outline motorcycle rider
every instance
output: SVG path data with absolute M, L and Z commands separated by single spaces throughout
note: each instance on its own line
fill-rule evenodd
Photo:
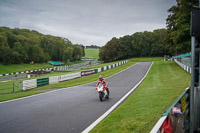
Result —
M 96 87 L 100 84 L 98 83 L 102 83 L 102 84 L 105 88 L 107 92 L 108 93 L 109 93 L 108 84 L 106 80 L 104 79 L 102 75 L 100 75 L 99 78 L 99 80 L 97 80 Z

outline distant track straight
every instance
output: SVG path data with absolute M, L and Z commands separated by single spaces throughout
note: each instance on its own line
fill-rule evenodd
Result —
M 109 84 L 110 92 L 110 99 L 103 102 L 99 101 L 98 95 L 95 89 L 95 83 L 93 82 L 88 84 L 72 87 L 66 89 L 62 89 L 55 91 L 18 100 L 10 101 L 11 102 L 0 103 L 0 132 L 7 133 L 13 132 L 18 133 L 41 133 L 46 132 L 51 133 L 58 132 L 56 133 L 77 132 L 81 132 L 97 119 L 103 114 L 117 102 L 139 82 L 144 76 L 151 65 L 151 62 L 144 62 L 142 63 L 138 63 L 127 69 L 111 77 L 107 78 Z

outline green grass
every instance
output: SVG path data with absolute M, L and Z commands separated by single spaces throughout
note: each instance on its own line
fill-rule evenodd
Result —
M 85 49 L 85 57 L 92 58 L 100 59 L 99 58 L 99 49 Z
M 114 68 L 103 72 L 71 80 L 55 84 L 45 86 L 37 88 L 25 92 L 19 91 L 21 90 L 16 90 L 17 93 L 10 94 L 6 95 L 0 95 L 0 101 L 4 101 L 13 99 L 32 95 L 42 93 L 37 90 L 42 90 L 56 88 L 64 88 L 74 86 L 91 82 L 97 80 L 99 74 L 101 74 L 105 77 L 112 75 L 126 68 L 131 66 L 137 62 L 154 61 L 154 63 L 148 75 L 134 93 L 130 95 L 130 97 L 114 111 L 106 118 L 95 127 L 91 132 L 100 132 L 104 133 L 109 132 L 139 132 L 144 133 L 149 132 L 158 120 L 162 114 L 179 96 L 190 83 L 190 75 L 179 67 L 173 62 L 168 62 L 160 61 L 164 58 L 132 58 L 134 59 L 129 59 L 129 63 Z M 107 65 L 115 63 L 116 62 L 111 63 L 103 64 L 93 67 L 96 68 Z
M 25 97 L 37 94 L 39 94 L 39 92 L 33 91 L 28 91 L 26 92 L 20 92 L 12 94 L 5 95 L 1 95 L 0 98 L 0 102 L 14 99 Z
M 164 112 L 180 95 L 184 90 L 184 89 L 190 85 L 190 75 L 178 66 L 173 62 L 155 61 L 148 75 L 134 93 L 130 95 L 131 96 L 114 111 L 107 117 L 96 126 L 91 132 L 92 133 L 121 133 L 121 132 L 126 133 L 130 132 L 135 133 L 141 132 L 142 133 L 146 133 L 150 132 L 153 127 Z M 144 60 L 148 60 L 147 58 Z
M 19 81 L 18 80 L 14 80 L 14 90 L 13 88 L 13 80 L 9 80 L 7 81 L 0 81 L 0 95 L 4 94 L 8 94 L 13 93 L 13 90 L 16 94 L 16 92 L 21 92 L 23 91 L 19 88 L 17 87 L 19 87 L 18 84 Z

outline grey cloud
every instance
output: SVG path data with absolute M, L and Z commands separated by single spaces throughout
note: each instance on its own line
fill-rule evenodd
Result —
M 78 43 L 86 45 L 96 44 L 97 45 L 103 45 L 114 36 L 117 37 L 123 36 L 128 34 L 132 34 L 135 32 L 147 30 L 151 31 L 155 29 L 161 28 L 165 28 L 165 20 L 167 16 L 167 11 L 170 7 L 176 3 L 175 0 L 150 0 L 146 1 L 136 0 L 56 0 L 58 1 L 52 0 L 0 0 L 0 26 L 7 26 L 12 28 L 16 27 L 23 28 L 27 28 L 37 30 L 45 34 L 50 34 L 58 36 L 66 37 L 74 43 Z

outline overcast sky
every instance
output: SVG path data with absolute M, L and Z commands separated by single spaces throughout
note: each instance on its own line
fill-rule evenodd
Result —
M 166 28 L 166 19 L 168 15 L 167 11 L 171 6 L 176 4 L 176 0 L 0 0 L 0 26 L 6 26 L 12 28 L 25 28 L 38 31 L 44 34 L 49 34 L 62 37 L 68 38 L 72 43 L 76 43 L 86 45 L 97 45 L 102 46 L 113 37 L 121 37 L 125 35 L 132 35 L 133 33 L 147 30 L 148 31 L 152 31 L 159 28 Z

